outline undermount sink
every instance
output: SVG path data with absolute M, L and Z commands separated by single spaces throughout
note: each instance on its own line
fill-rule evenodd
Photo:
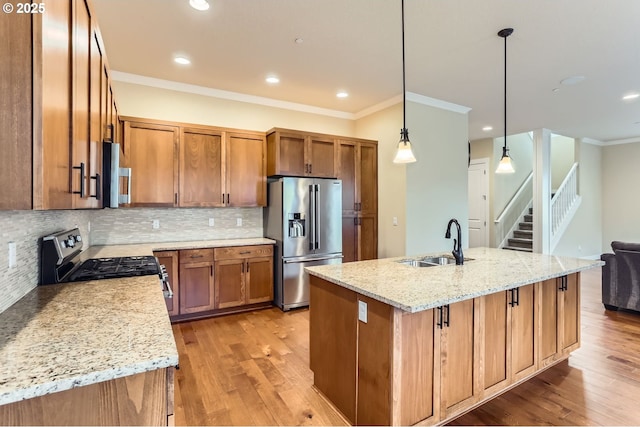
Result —
M 435 265 L 440 265 L 455 264 L 455 259 L 451 257 L 445 256 L 439 256 L 435 257 L 426 257 L 419 261 Z
M 455 260 L 452 256 L 444 255 L 439 256 L 426 257 L 419 259 L 408 259 L 397 261 L 397 263 L 413 267 L 431 267 L 443 265 L 455 264 Z M 464 261 L 472 261 L 472 258 L 464 258 Z

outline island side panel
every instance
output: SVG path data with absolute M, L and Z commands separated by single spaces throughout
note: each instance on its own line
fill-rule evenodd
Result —
M 356 423 L 360 425 L 391 425 L 391 367 L 393 339 L 393 307 L 365 296 L 358 295 L 358 300 L 367 304 L 367 322 L 358 321 L 358 355 L 357 400 Z
M 314 374 L 314 385 L 320 391 L 333 403 L 352 424 L 356 422 L 357 328 L 357 293 L 333 284 L 310 274 L 310 366 Z
M 0 425 L 167 425 L 167 373 L 165 368 L 80 387 L 0 406 Z

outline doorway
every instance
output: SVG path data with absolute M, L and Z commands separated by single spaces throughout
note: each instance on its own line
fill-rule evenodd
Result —
M 488 247 L 490 243 L 489 240 L 489 226 L 488 222 L 489 216 L 489 203 L 488 199 L 489 193 L 489 177 L 488 173 L 489 167 L 489 158 L 482 158 L 480 159 L 471 159 L 468 170 L 468 183 L 469 229 L 469 247 Z

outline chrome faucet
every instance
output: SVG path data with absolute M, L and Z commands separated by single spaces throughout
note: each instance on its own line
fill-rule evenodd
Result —
M 452 223 L 455 223 L 457 230 L 457 239 L 454 239 L 454 247 L 452 253 L 456 261 L 456 265 L 463 265 L 464 257 L 463 259 L 463 254 L 461 246 L 461 229 L 460 225 L 455 218 L 449 221 L 446 232 L 445 237 L 447 239 L 451 238 L 451 233 L 450 231 Z

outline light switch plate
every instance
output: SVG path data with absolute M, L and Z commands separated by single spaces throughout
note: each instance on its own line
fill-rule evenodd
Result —
M 364 323 L 367 323 L 367 303 L 363 301 L 358 301 L 358 320 Z
M 16 243 L 14 242 L 9 242 L 9 268 L 16 268 L 17 264 L 17 252 Z
M 394 226 L 398 226 L 398 218 L 395 216 L 394 216 L 392 221 L 393 225 Z

